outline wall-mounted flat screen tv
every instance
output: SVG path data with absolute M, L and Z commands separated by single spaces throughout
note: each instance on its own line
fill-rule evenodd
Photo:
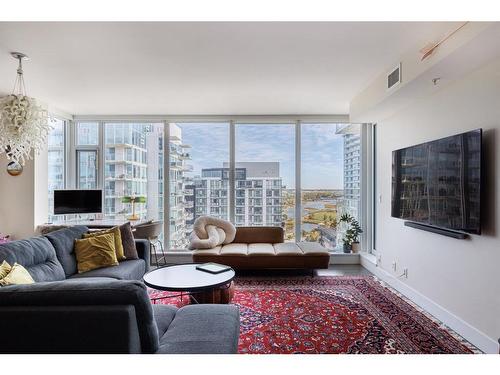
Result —
M 446 229 L 474 234 L 481 234 L 481 171 L 482 149 L 482 129 L 472 131 L 393 151 L 392 178 L 392 217 Z
M 54 215 L 75 214 L 83 214 L 102 213 L 102 190 L 54 190 Z

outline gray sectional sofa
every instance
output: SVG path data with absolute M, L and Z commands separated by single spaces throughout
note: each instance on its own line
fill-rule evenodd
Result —
M 76 260 L 73 250 L 73 242 L 89 230 L 81 225 L 49 233 L 45 236 L 16 241 L 0 245 L 0 264 L 4 259 L 11 264 L 16 262 L 24 266 L 35 280 L 35 284 L 0 287 L 0 331 L 5 340 L 0 340 L 0 353 L 236 353 L 239 331 L 239 312 L 235 305 L 195 305 L 178 308 L 167 305 L 152 305 L 142 278 L 149 266 L 149 242 L 137 239 L 136 246 L 140 259 L 126 260 L 119 265 L 78 274 Z
M 103 277 L 122 280 L 142 280 L 143 275 L 149 269 L 149 243 L 145 240 L 136 240 L 136 249 L 140 258 L 123 261 L 117 266 L 93 270 L 82 274 L 78 274 L 76 257 L 74 253 L 74 241 L 81 238 L 89 229 L 85 226 L 75 226 L 52 232 L 43 236 L 20 240 L 0 245 L 0 262 L 5 260 L 11 265 L 16 262 L 24 266 L 36 282 L 55 281 L 78 278 L 90 278 Z

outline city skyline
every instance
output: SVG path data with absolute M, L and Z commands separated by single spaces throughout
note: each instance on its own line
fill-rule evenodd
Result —
M 343 135 L 335 134 L 336 124 L 302 124 L 302 189 L 321 190 L 342 190 L 344 185 Z M 251 162 L 268 161 L 280 163 L 280 174 L 287 189 L 295 189 L 295 129 L 293 124 L 236 124 L 236 162 Z M 202 169 L 222 167 L 224 162 L 229 162 L 229 125 L 225 123 L 177 123 L 182 130 L 183 141 L 191 146 L 189 150 L 191 157 L 190 163 L 193 167 L 193 176 L 201 174 Z M 323 130 L 328 127 L 327 133 Z

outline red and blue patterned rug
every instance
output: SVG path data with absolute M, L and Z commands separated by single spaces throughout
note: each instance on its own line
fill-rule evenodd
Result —
M 239 353 L 262 354 L 315 353 L 363 353 L 367 354 L 404 353 L 472 353 L 479 352 L 476 348 L 406 299 L 371 276 L 340 276 L 338 277 L 266 277 L 252 278 L 240 277 L 235 280 L 235 294 L 232 302 L 239 306 L 241 323 Z M 182 302 L 177 298 L 160 300 L 155 303 L 171 303 L 179 306 L 188 303 L 187 297 Z M 151 291 L 151 299 L 168 295 L 167 293 Z

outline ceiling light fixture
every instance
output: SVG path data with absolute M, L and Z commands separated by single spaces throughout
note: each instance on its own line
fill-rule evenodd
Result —
M 0 99 L 0 154 L 5 152 L 8 159 L 9 159 L 24 165 L 27 160 L 31 159 L 33 153 L 39 153 L 44 146 L 50 128 L 47 111 L 40 106 L 34 98 L 27 96 L 23 74 L 22 61 L 29 59 L 25 54 L 18 52 L 12 52 L 11 54 L 19 63 L 17 70 L 17 74 L 12 94 L 4 97 Z

